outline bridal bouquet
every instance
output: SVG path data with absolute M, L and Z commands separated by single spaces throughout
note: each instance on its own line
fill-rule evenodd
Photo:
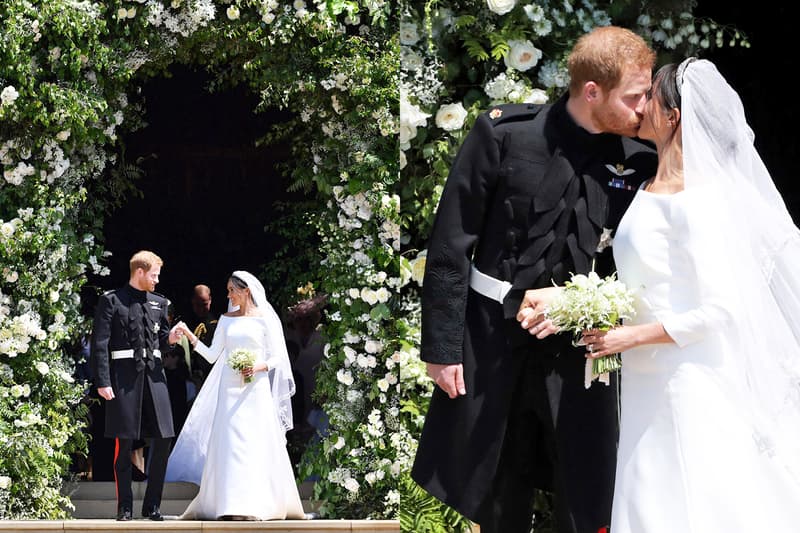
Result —
M 586 275 L 580 274 L 572 276 L 558 296 L 548 307 L 545 314 L 560 330 L 572 332 L 574 346 L 583 345 L 580 341 L 582 331 L 591 329 L 608 330 L 620 323 L 622 319 L 632 318 L 634 312 L 633 303 L 635 294 L 613 275 L 601 278 L 593 271 Z M 609 383 L 609 372 L 618 370 L 621 366 L 621 358 L 619 354 L 586 360 L 585 387 L 589 388 L 593 380 L 598 378 L 605 383 Z
M 227 362 L 230 367 L 239 372 L 247 368 L 250 368 L 254 366 L 256 358 L 254 353 L 250 350 L 242 348 L 238 348 L 233 350 L 232 350 L 228 358 Z M 252 376 L 248 376 L 243 378 L 245 384 L 252 382 Z

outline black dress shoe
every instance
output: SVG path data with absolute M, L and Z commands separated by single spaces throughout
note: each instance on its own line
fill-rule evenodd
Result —
M 142 516 L 150 520 L 155 521 L 163 521 L 164 518 L 157 506 L 145 511 L 144 507 L 142 511 Z
M 122 508 L 124 509 L 119 509 L 116 518 L 117 521 L 128 521 L 132 520 L 132 512 L 130 509 L 126 509 Z

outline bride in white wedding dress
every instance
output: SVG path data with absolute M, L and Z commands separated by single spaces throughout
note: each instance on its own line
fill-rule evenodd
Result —
M 263 286 L 251 273 L 236 270 L 228 281 L 228 296 L 233 310 L 220 317 L 211 346 L 205 346 L 184 324 L 182 331 L 202 356 L 215 364 L 194 403 L 169 459 L 166 477 L 168 481 L 188 481 L 200 485 L 199 492 L 182 515 L 181 519 L 239 519 L 262 520 L 305 518 L 286 444 L 285 432 L 292 428 L 291 398 L 295 389 L 280 320 L 266 299 Z M 239 372 L 226 363 L 233 349 L 248 349 L 257 356 L 252 368 Z M 253 379 L 245 384 L 244 377 Z
M 710 62 L 692 59 L 660 68 L 655 77 L 638 136 L 655 142 L 660 159 L 656 176 L 643 184 L 620 224 L 612 246 L 620 280 L 637 291 L 635 319 L 607 332 L 584 332 L 590 358 L 623 352 L 621 428 L 611 526 L 612 533 L 789 533 L 800 531 L 800 258 L 800 235 L 755 148 L 738 96 Z

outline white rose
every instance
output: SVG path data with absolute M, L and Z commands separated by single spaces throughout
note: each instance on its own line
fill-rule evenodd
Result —
M 410 49 L 408 50 L 403 50 L 401 57 L 401 67 L 406 70 L 413 71 L 415 72 L 421 69 L 424 65 L 424 61 L 421 55 L 415 51 Z
M 350 372 L 346 370 L 340 369 L 337 373 L 337 380 L 344 385 L 349 386 L 353 384 L 354 380 Z
M 49 372 L 49 367 L 46 362 L 41 361 L 37 361 L 34 366 L 40 374 L 45 375 Z
M 467 114 L 467 112 L 460 101 L 459 103 L 448 104 L 440 107 L 435 116 L 435 122 L 437 126 L 446 131 L 453 131 L 462 128 Z
M 11 283 L 15 283 L 18 279 L 18 273 L 15 271 L 11 271 L 7 273 L 6 272 L 5 278 L 7 282 Z
M 269 24 L 274 21 L 275 17 L 274 13 L 270 12 L 268 12 L 263 15 L 262 20 L 267 24 Z
M 343 448 L 345 444 L 345 440 L 342 436 L 338 436 L 337 441 L 333 444 L 333 448 L 338 450 Z
M 400 25 L 400 32 L 399 30 L 401 44 L 406 45 L 412 45 L 419 41 L 420 38 L 416 24 L 412 22 L 401 22 Z
M 385 379 L 380 379 L 377 383 L 378 388 L 383 392 L 387 392 L 390 386 L 387 380 Z
M 0 489 L 7 489 L 10 487 L 11 483 L 11 478 L 7 476 L 0 476 Z
M 400 112 L 401 122 L 404 122 L 414 127 L 427 126 L 427 120 L 431 115 L 422 111 L 417 105 L 412 104 L 406 100 L 401 102 Z
M 378 300 L 380 303 L 384 303 L 388 301 L 391 295 L 391 293 L 384 287 L 380 287 L 376 292 Z
M 544 104 L 548 102 L 548 97 L 546 91 L 539 89 L 532 89 L 530 93 L 526 97 L 524 100 L 524 103 L 539 104 Z
M 360 295 L 362 300 L 363 300 L 370 305 L 375 305 L 378 301 L 377 292 L 367 288 L 363 288 Z
M 345 364 L 349 366 L 351 364 L 356 360 L 357 356 L 357 352 L 352 348 L 346 345 L 343 349 L 345 356 Z
M 4 222 L 0 227 L 0 233 L 3 237 L 8 238 L 12 236 L 15 230 L 15 225 L 10 222 Z
M 65 130 L 58 132 L 56 135 L 56 139 L 60 141 L 65 141 L 69 138 L 70 134 L 70 130 Z
M 360 296 L 360 291 L 356 288 L 350 288 L 348 291 L 349 296 L 354 299 L 358 299 Z
M 528 70 L 537 64 L 542 55 L 542 51 L 535 47 L 531 41 L 520 41 L 512 40 L 508 42 L 510 48 L 509 52 L 504 56 L 504 62 L 507 67 L 522 71 Z
M 130 7 L 132 8 L 127 9 L 126 14 L 127 18 L 134 18 L 136 14 L 136 8 L 134 7 Z
M 344 483 L 344 487 L 349 491 L 353 493 L 354 493 L 358 492 L 359 488 L 359 484 L 356 480 L 352 478 L 347 478 Z
M 369 361 L 368 357 L 362 354 L 359 354 L 357 358 L 357 364 L 359 367 L 364 368 L 364 369 L 369 368 Z
M 239 18 L 240 16 L 240 11 L 238 7 L 234 6 L 229 6 L 226 11 L 227 17 L 231 20 L 235 20 Z
M 382 342 L 370 339 L 365 342 L 364 348 L 366 352 L 372 354 L 380 352 L 383 347 Z
M 517 0 L 487 0 L 487 5 L 490 10 L 499 15 L 505 14 L 511 11 L 515 6 Z
M 12 105 L 19 96 L 18 91 L 12 86 L 6 86 L 0 93 L 0 105 Z

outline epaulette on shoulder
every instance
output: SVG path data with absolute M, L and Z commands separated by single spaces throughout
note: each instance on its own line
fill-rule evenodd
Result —
M 489 108 L 486 112 L 486 114 L 492 124 L 497 125 L 510 122 L 529 120 L 535 117 L 543 107 L 543 105 L 535 104 L 502 104 Z
M 151 294 L 155 296 L 163 299 L 168 302 L 169 302 L 168 298 L 164 295 L 160 293 L 154 292 L 156 291 L 151 291 Z

